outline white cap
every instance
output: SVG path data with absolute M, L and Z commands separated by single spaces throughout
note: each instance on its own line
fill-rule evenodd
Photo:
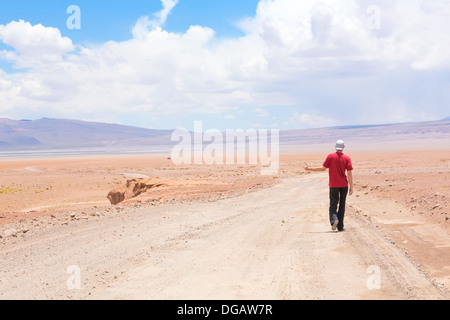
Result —
M 335 149 L 338 151 L 343 151 L 345 147 L 345 145 L 344 141 L 340 140 L 339 139 L 336 143 Z

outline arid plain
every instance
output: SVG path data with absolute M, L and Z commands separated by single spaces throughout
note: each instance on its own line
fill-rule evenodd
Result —
M 320 165 L 327 153 L 322 153 L 281 155 L 279 174 L 271 176 L 260 176 L 260 167 L 248 165 L 223 165 L 219 166 L 193 165 L 174 165 L 167 155 L 108 156 L 76 157 L 53 159 L 4 160 L 0 162 L 1 188 L 0 228 L 3 246 L 9 245 L 21 239 L 25 240 L 32 230 L 45 230 L 52 227 L 109 215 L 113 212 L 149 207 L 167 206 L 176 203 L 205 203 L 234 198 L 246 193 L 272 187 L 292 178 L 322 174 L 304 173 L 303 164 Z M 449 150 L 362 152 L 348 152 L 354 163 L 355 194 L 348 199 L 347 222 L 351 227 L 353 219 L 362 219 L 374 226 L 387 237 L 389 245 L 399 248 L 440 290 L 450 290 L 450 205 L 450 154 Z M 158 185 L 137 196 L 113 206 L 107 198 L 109 191 L 124 185 L 129 180 L 143 178 L 158 181 Z M 323 229 L 328 231 L 327 218 L 326 176 L 323 180 Z M 299 199 L 298 208 L 308 204 Z
M 447 131 L 424 139 L 414 134 L 400 141 L 389 135 L 373 144 L 369 135 L 349 142 L 345 151 L 352 159 L 354 167 L 354 193 L 348 200 L 345 231 L 332 237 L 328 222 L 328 198 L 327 173 L 305 173 L 303 165 L 321 166 L 327 154 L 333 152 L 333 143 L 318 143 L 297 147 L 291 143 L 281 145 L 278 173 L 268 176 L 261 175 L 261 166 L 246 164 L 202 165 L 186 164 L 176 165 L 170 158 L 170 153 L 20 158 L 5 158 L 0 161 L 0 249 L 5 256 L 1 263 L 0 294 L 1 298 L 126 299 L 206 298 L 245 299 L 264 298 L 281 299 L 448 299 L 450 295 L 450 152 Z M 66 267 L 75 263 L 82 271 L 81 290 L 68 290 Z M 367 290 L 367 269 L 374 265 L 381 269 L 381 290 Z M 129 194 L 123 201 L 112 205 L 108 196 L 113 190 Z

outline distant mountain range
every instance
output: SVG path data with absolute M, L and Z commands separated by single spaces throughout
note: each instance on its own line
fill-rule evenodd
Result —
M 373 125 L 355 125 L 325 128 L 298 130 L 286 130 L 280 132 L 280 145 L 296 149 L 303 146 L 320 145 L 326 144 L 331 145 L 338 139 L 342 139 L 360 150 L 381 150 L 385 148 L 393 149 L 397 148 L 401 149 L 407 147 L 410 149 L 425 149 L 436 148 L 434 149 L 447 148 L 450 152 L 450 118 L 437 121 L 415 122 L 405 123 L 385 124 Z
M 44 118 L 37 120 L 20 120 L 0 119 L 0 149 L 43 149 L 66 148 L 82 148 L 97 147 L 159 144 L 165 136 L 169 141 L 172 130 L 154 130 L 122 125 L 74 120 Z
M 131 149 L 138 150 L 152 148 L 157 149 L 164 146 L 166 151 L 168 146 L 178 143 L 170 141 L 173 130 L 158 130 L 112 124 L 74 120 L 45 118 L 37 120 L 13 120 L 0 118 L 0 150 L 4 152 L 17 151 L 29 151 L 71 149 L 84 149 L 88 148 L 102 150 L 102 152 Z M 312 129 L 280 130 L 280 143 L 281 147 L 299 150 L 303 147 L 314 145 L 332 144 L 338 139 L 348 140 L 355 145 L 372 145 L 377 142 L 381 146 L 388 142 L 421 141 L 422 145 L 432 140 L 436 143 L 450 146 L 450 117 L 437 121 L 374 125 L 359 125 Z

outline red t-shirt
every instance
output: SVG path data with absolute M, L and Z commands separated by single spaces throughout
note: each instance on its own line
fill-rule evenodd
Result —
M 337 153 L 330 154 L 326 159 L 323 166 L 329 169 L 329 186 L 335 188 L 348 187 L 348 182 L 346 174 L 346 170 L 352 171 L 353 169 L 350 157 L 347 156 L 339 152 L 335 152 Z

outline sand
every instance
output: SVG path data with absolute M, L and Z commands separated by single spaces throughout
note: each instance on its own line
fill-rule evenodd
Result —
M 163 203 L 179 200 L 192 200 L 223 196 L 227 194 L 234 194 L 272 184 L 276 182 L 275 178 L 260 176 L 260 166 L 226 165 L 218 166 L 176 165 L 165 155 L 151 155 L 115 156 L 103 156 L 48 158 L 23 160 L 17 159 L 0 161 L 0 194 L 1 198 L 0 207 L 0 225 L 16 221 L 92 207 L 105 208 L 110 207 L 110 202 L 107 197 L 109 191 L 131 179 L 146 177 L 183 181 L 179 188 L 155 197 L 158 203 Z M 186 193 L 187 186 L 195 185 L 199 186 L 196 190 Z
M 448 299 L 450 287 L 450 150 L 364 152 L 346 150 L 354 162 L 355 194 L 348 199 L 345 232 L 331 232 L 327 220 L 328 191 L 326 173 L 305 173 L 302 166 L 306 162 L 311 166 L 322 166 L 327 152 L 281 155 L 278 175 L 260 176 L 260 166 L 240 165 L 207 166 L 203 165 L 174 165 L 166 155 L 103 156 L 0 160 L 0 250 L 4 257 L 1 262 L 0 298 L 135 299 L 254 299 L 258 298 L 281 299 Z M 148 177 L 178 181 L 180 187 L 141 196 L 113 207 L 106 197 L 109 191 L 132 178 Z M 74 264 L 81 270 L 81 289 L 68 289 L 66 269 Z M 373 266 L 382 273 L 381 288 L 369 288 L 370 271 Z

